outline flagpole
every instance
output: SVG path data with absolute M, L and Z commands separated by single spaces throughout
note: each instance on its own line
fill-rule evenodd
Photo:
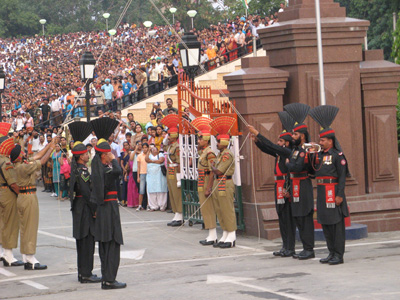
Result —
M 320 4 L 319 0 L 315 0 L 316 22 L 317 39 L 318 59 L 319 76 L 320 82 L 320 99 L 321 105 L 326 105 L 325 90 L 324 76 L 323 59 L 322 43 L 321 24 L 320 8 Z

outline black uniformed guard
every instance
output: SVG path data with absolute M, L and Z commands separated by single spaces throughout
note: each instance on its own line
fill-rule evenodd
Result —
M 343 257 L 345 250 L 345 225 L 344 218 L 349 215 L 348 209 L 344 192 L 346 177 L 349 174 L 347 161 L 335 136 L 335 131 L 330 126 L 337 114 L 339 109 L 334 106 L 325 105 L 314 108 L 310 112 L 311 117 L 322 127 L 319 137 L 319 143 L 323 151 L 312 155 L 312 164 L 314 168 L 317 182 L 317 213 L 318 221 L 322 226 L 329 253 L 328 257 L 321 259 L 320 263 L 327 263 L 334 265 L 343 263 Z
M 120 260 L 120 246 L 123 242 L 117 195 L 116 179 L 122 174 L 122 170 L 114 156 L 111 152 L 111 147 L 107 141 L 119 123 L 115 119 L 101 118 L 91 121 L 91 125 L 99 141 L 95 147 L 96 153 L 91 163 L 92 173 L 92 186 L 91 201 L 97 204 L 95 234 L 95 240 L 99 242 L 99 252 L 101 261 L 102 279 L 102 289 L 114 289 L 125 288 L 127 284 L 116 281 L 116 277 Z
M 295 252 L 295 235 L 296 229 L 294 221 L 292 217 L 290 198 L 287 192 L 290 188 L 290 182 L 287 169 L 286 161 L 290 156 L 292 152 L 292 130 L 294 125 L 294 121 L 287 112 L 279 112 L 279 116 L 281 120 L 284 129 L 279 136 L 277 144 L 275 144 L 259 133 L 253 126 L 248 126 L 249 130 L 253 135 L 255 139 L 255 143 L 259 149 L 265 153 L 275 157 L 275 166 L 274 170 L 275 182 L 275 201 L 279 222 L 279 227 L 282 239 L 283 245 L 280 251 L 273 252 L 273 256 L 291 257 Z
M 69 129 L 75 143 L 71 151 L 73 155 L 71 163 L 70 193 L 72 217 L 73 217 L 73 236 L 76 240 L 78 276 L 78 280 L 82 283 L 95 283 L 102 280 L 92 273 L 94 260 L 95 240 L 94 241 L 96 205 L 97 204 L 90 202 L 91 189 L 90 191 L 90 174 L 86 165 L 89 160 L 89 155 L 86 147 L 81 141 L 85 140 L 92 131 L 91 127 L 89 123 L 79 121 L 69 124 Z
M 293 129 L 293 149 L 287 166 L 290 173 L 291 185 L 290 192 L 292 201 L 291 205 L 293 218 L 299 231 L 300 238 L 303 245 L 303 250 L 298 254 L 294 254 L 292 258 L 297 258 L 301 260 L 315 258 L 314 247 L 314 227 L 313 214 L 314 210 L 313 189 L 311 181 L 308 172 L 310 168 L 308 154 L 302 147 L 304 143 L 309 142 L 309 137 L 307 125 L 303 123 L 308 114 L 310 107 L 307 105 L 299 103 L 295 103 L 284 106 L 284 108 L 295 121 L 297 122 Z

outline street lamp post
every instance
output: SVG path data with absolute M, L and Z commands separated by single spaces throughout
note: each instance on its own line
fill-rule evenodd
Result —
M 39 22 L 42 26 L 42 30 L 43 36 L 45 35 L 45 31 L 44 27 L 47 21 L 45 20 L 47 19 L 40 19 Z
M 189 77 L 191 84 L 191 89 L 194 90 L 194 80 L 199 68 L 200 57 L 201 43 L 197 39 L 196 35 L 191 32 L 185 32 L 182 38 L 182 43 L 179 43 L 179 49 L 183 68 Z M 194 99 L 192 99 L 193 103 L 194 106 Z
M 171 14 L 172 12 L 173 18 L 173 24 L 175 24 L 174 19 L 174 14 L 176 13 L 177 9 L 175 7 L 171 7 L 169 10 Z
M 192 26 L 192 30 L 194 27 L 193 18 L 197 15 L 197 11 L 195 10 L 190 10 L 187 12 L 188 16 L 191 18 Z
M 114 29 L 112 29 L 108 31 L 111 37 L 112 43 L 113 46 L 113 37 L 116 33 L 117 31 Z
M 85 93 L 87 117 L 87 122 L 90 122 L 90 83 L 93 81 L 94 77 L 94 73 L 96 62 L 91 52 L 85 52 L 79 61 L 79 63 L 81 70 L 81 78 L 85 83 Z
M 106 29 L 108 32 L 108 18 L 110 17 L 110 13 L 104 13 L 103 16 L 106 20 Z
M 0 123 L 2 120 L 2 94 L 5 88 L 5 78 L 6 76 L 4 72 L 3 67 L 0 67 Z

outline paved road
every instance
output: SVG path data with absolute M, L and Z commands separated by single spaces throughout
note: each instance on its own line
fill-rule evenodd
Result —
M 327 251 L 324 243 L 317 243 L 316 260 L 300 261 L 289 258 L 277 258 L 272 256 L 272 251 L 280 248 L 279 240 L 272 241 L 260 240 L 254 237 L 239 236 L 236 247 L 232 249 L 216 249 L 199 245 L 198 241 L 206 236 L 200 225 L 177 228 L 166 227 L 166 222 L 172 218 L 172 214 L 157 212 L 137 212 L 133 209 L 121 208 L 121 214 L 125 244 L 122 248 L 122 256 L 118 279 L 127 283 L 127 289 L 112 291 L 102 291 L 99 284 L 81 284 L 77 282 L 75 242 L 71 237 L 71 215 L 69 209 L 69 202 L 60 202 L 46 194 L 39 193 L 40 203 L 40 220 L 38 240 L 37 258 L 49 268 L 44 271 L 26 271 L 21 268 L 8 268 L 0 267 L 0 299 L 97 299 L 153 299 L 157 300 L 210 299 L 372 299 L 400 299 L 400 232 L 370 234 L 367 239 L 347 242 L 345 264 L 337 266 L 320 265 L 318 259 L 327 256 Z M 95 259 L 95 273 L 100 275 L 98 255 Z M 20 258 L 19 252 L 15 251 L 16 256 Z

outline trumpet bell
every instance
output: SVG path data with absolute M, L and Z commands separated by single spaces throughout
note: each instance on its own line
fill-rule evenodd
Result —
M 321 146 L 319 144 L 309 143 L 304 143 L 302 146 L 303 149 L 310 153 L 319 152 L 321 151 Z

